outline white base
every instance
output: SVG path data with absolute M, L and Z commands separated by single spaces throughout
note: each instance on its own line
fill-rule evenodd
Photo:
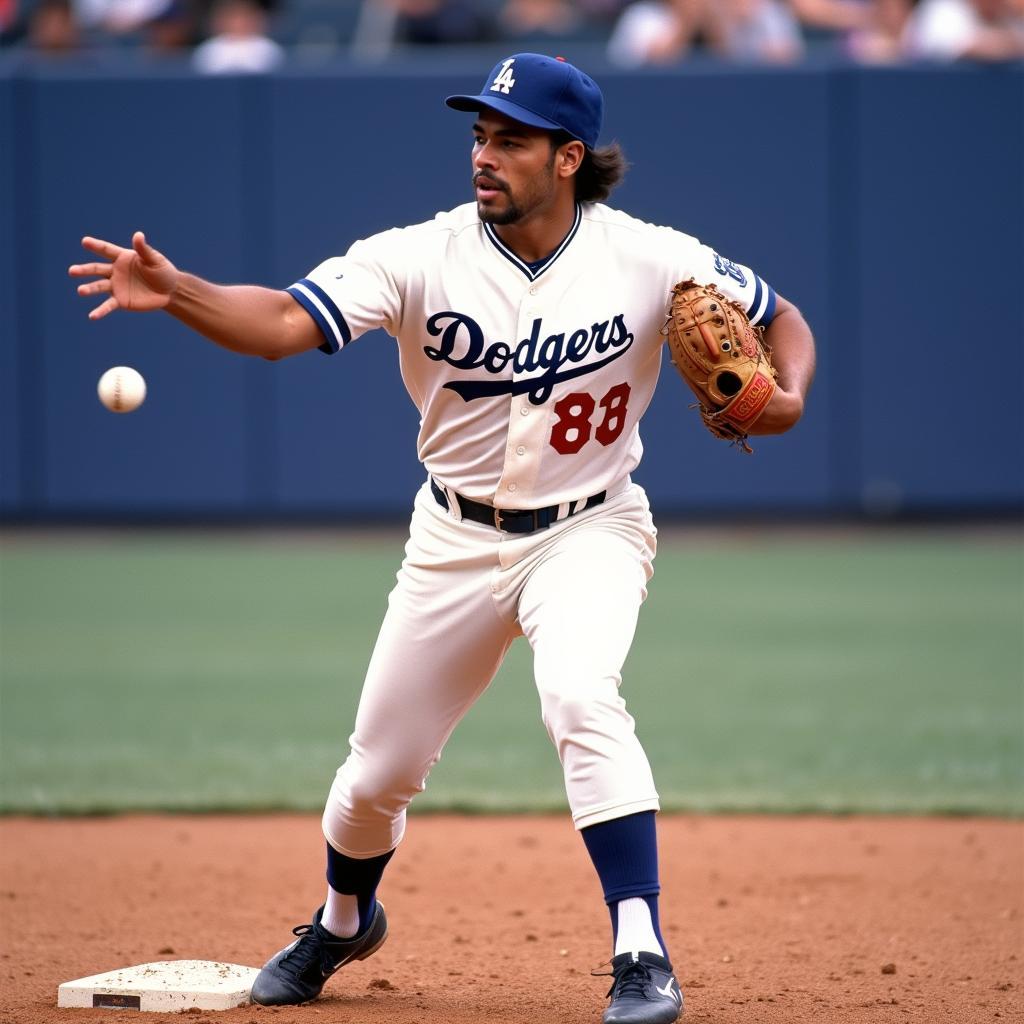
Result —
M 178 960 L 147 963 L 63 983 L 58 988 L 58 1007 L 116 1008 L 149 1011 L 178 1012 L 192 1008 L 204 1010 L 225 1010 L 250 1003 L 250 991 L 259 969 L 232 964 L 195 960 Z

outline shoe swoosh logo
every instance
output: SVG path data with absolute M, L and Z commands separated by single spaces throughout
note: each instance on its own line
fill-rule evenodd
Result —
M 675 981 L 674 977 L 670 977 L 663 989 L 655 985 L 656 990 L 663 995 L 670 997 L 677 1002 L 681 1003 L 681 996 L 675 986 Z
M 328 979 L 338 970 L 352 959 L 351 953 L 338 961 L 331 967 L 325 970 L 321 965 L 320 969 L 324 980 Z

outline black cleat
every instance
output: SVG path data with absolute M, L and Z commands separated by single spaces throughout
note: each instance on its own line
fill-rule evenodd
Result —
M 371 923 L 363 933 L 349 939 L 338 939 L 320 925 L 323 905 L 315 912 L 312 924 L 295 927 L 292 933 L 300 937 L 268 961 L 255 979 L 251 992 L 253 1002 L 265 1005 L 291 1005 L 303 1003 L 317 998 L 326 982 L 340 967 L 354 960 L 365 960 L 382 945 L 387 936 L 387 922 L 382 905 L 378 901 Z
M 671 965 L 667 959 L 650 952 L 629 952 L 613 957 L 611 962 L 613 982 L 608 994 L 612 1001 L 602 1016 L 604 1024 L 670 1024 L 677 1020 L 683 1009 L 683 997 Z

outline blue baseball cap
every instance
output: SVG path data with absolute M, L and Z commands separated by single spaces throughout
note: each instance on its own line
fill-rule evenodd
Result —
M 482 109 L 492 109 L 526 125 L 549 130 L 563 130 L 592 149 L 596 146 L 601 128 L 603 113 L 603 96 L 597 84 L 588 76 L 561 57 L 554 58 L 534 53 L 520 53 L 500 61 L 489 74 L 479 95 L 456 95 L 445 98 L 446 105 L 456 110 L 476 112 Z

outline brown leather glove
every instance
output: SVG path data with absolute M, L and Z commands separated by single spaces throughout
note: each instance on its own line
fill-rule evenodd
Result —
M 727 298 L 713 285 L 702 285 L 691 279 L 678 283 L 673 289 L 665 330 L 672 362 L 699 400 L 697 407 L 707 428 L 717 437 L 727 440 L 749 454 L 753 452 L 747 441 L 750 428 L 764 410 L 776 389 L 775 375 L 762 328 L 752 326 L 740 304 Z

